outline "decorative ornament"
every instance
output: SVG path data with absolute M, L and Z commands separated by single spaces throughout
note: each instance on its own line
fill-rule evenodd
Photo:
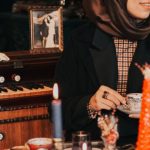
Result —
M 150 150 L 150 65 L 148 64 L 143 65 L 145 66 L 141 66 L 137 64 L 136 65 L 141 71 L 144 76 L 143 86 L 142 99 L 142 103 L 140 117 L 139 123 L 138 136 L 137 145 L 136 150 Z

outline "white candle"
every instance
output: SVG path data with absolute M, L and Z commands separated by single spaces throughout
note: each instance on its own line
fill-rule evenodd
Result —
M 87 143 L 84 142 L 82 145 L 82 150 L 87 150 Z
M 55 83 L 53 87 L 53 95 L 54 99 L 52 101 L 52 106 L 51 104 L 52 108 L 52 114 L 53 130 L 53 138 L 63 138 L 62 129 L 63 131 L 62 126 L 62 104 L 60 98 L 59 100 L 58 91 L 58 85 Z

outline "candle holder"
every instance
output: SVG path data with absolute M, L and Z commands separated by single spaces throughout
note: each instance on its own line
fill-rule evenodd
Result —
M 72 141 L 73 147 L 72 145 L 72 150 L 92 150 L 92 147 L 90 138 L 90 134 L 88 132 L 84 131 L 78 131 L 72 134 Z
M 98 117 L 98 126 L 101 130 L 101 139 L 103 140 L 104 146 L 103 150 L 117 150 L 116 145 L 117 140 L 119 137 L 118 128 L 117 130 L 118 122 L 118 118 L 113 115 L 102 115 Z

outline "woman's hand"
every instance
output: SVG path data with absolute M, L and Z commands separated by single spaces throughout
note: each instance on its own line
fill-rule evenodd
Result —
M 121 96 L 118 92 L 106 86 L 100 86 L 100 87 L 96 92 L 91 98 L 89 103 L 92 109 L 96 110 L 96 111 L 104 109 L 109 110 L 114 109 L 121 104 L 126 104 L 126 102 L 125 98 Z
M 129 117 L 132 118 L 139 119 L 140 115 L 139 113 L 137 114 L 130 114 Z

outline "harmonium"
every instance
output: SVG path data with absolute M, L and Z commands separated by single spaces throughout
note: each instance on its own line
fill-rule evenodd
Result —
M 17 52 L 13 53 L 9 52 L 8 57 L 9 55 L 10 60 L 6 62 L 7 61 L 1 61 L 0 64 L 0 124 L 0 149 L 9 148 L 15 145 L 22 145 L 29 139 L 35 137 L 50 137 L 52 133 L 51 132 L 51 123 L 49 117 L 48 111 L 48 107 L 52 98 L 52 94 L 53 78 L 55 67 L 57 62 L 60 57 L 60 53 L 40 54 L 32 54 L 28 51 L 22 51 L 21 53 Z

